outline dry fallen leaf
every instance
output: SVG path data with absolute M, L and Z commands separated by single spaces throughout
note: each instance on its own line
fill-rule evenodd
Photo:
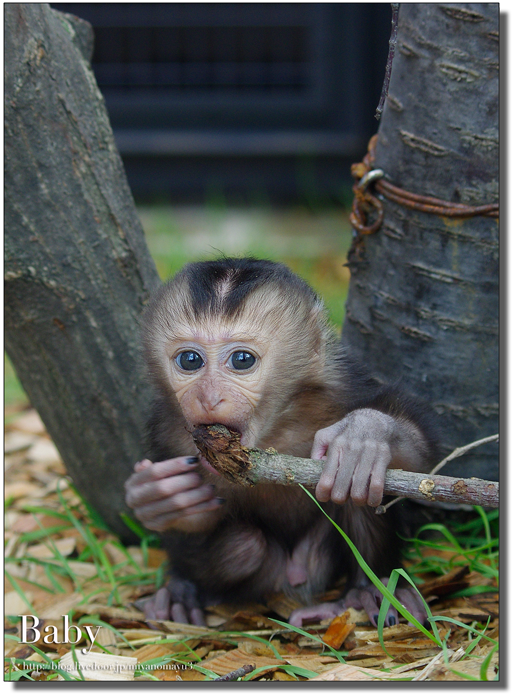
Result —
M 335 617 L 330 624 L 322 638 L 324 643 L 325 643 L 337 650 L 341 647 L 343 643 L 348 636 L 356 627 L 356 625 L 348 622 L 350 615 L 349 611 L 347 610 L 339 616 Z
M 237 648 L 218 656 L 210 661 L 206 661 L 199 665 L 218 674 L 220 676 L 240 668 L 245 665 L 253 664 L 257 667 L 273 665 L 277 665 L 284 662 L 278 661 L 274 655 L 270 658 L 262 658 L 259 664 L 259 655 L 252 653 L 246 653 L 242 648 Z M 268 673 L 268 670 L 258 670 L 253 674 L 255 678 Z
M 4 608 L 10 616 L 18 616 L 31 613 L 30 609 L 28 604 L 20 595 L 17 591 L 13 590 L 4 594 Z M 33 597 L 29 591 L 23 591 L 29 603 L 32 602 Z
M 47 431 L 39 415 L 35 409 L 30 409 L 25 412 L 11 421 L 9 427 L 10 429 L 29 433 L 34 435 L 43 434 Z
M 18 533 L 33 532 L 45 528 L 64 525 L 63 519 L 47 515 L 28 513 L 27 514 L 19 515 L 14 523 L 9 529 L 13 532 Z
M 45 437 L 41 437 L 35 441 L 33 445 L 30 448 L 27 454 L 27 459 L 33 462 L 43 462 L 48 464 L 60 462 L 61 459 L 58 451 L 51 440 Z
M 80 677 L 77 667 L 79 667 L 85 680 L 96 681 L 128 681 L 133 679 L 137 662 L 136 657 L 122 656 L 92 652 L 83 655 L 80 651 L 76 653 L 76 660 L 73 658 L 72 651 L 60 658 L 59 667 L 65 670 L 76 678 Z M 65 680 L 61 675 L 59 680 Z
M 11 454 L 29 448 L 35 441 L 35 437 L 22 432 L 14 431 L 16 432 L 10 432 L 6 434 L 4 442 L 4 454 Z
M 346 663 L 348 664 L 339 664 L 325 671 L 316 677 L 309 679 L 311 681 L 363 681 L 386 680 L 392 679 L 394 676 L 390 672 L 379 671 L 375 669 L 365 669 Z
M 69 556 L 74 550 L 76 546 L 76 540 L 72 536 L 67 538 L 51 540 L 53 542 L 47 542 L 31 546 L 27 548 L 26 555 L 38 559 L 56 559 L 56 550 L 64 557 Z

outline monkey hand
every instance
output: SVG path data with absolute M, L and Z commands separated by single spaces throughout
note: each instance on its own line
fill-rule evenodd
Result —
M 350 607 L 359 610 L 365 610 L 372 625 L 377 627 L 379 612 L 383 596 L 373 584 L 350 589 L 344 597 L 337 601 L 319 604 L 315 606 L 294 610 L 289 619 L 289 623 L 299 627 L 306 623 L 310 623 L 339 615 Z M 413 616 L 423 625 L 427 618 L 426 610 L 418 593 L 412 587 L 404 586 L 396 588 L 394 595 Z M 398 614 L 394 607 L 390 606 L 385 618 L 384 626 L 392 626 L 398 624 L 399 620 Z M 387 577 L 380 580 L 386 585 L 388 581 Z
M 134 468 L 134 474 L 125 482 L 126 502 L 133 510 L 136 516 L 144 526 L 151 530 L 161 532 L 172 528 L 188 532 L 196 532 L 205 530 L 213 526 L 219 518 L 218 512 L 223 500 L 215 496 L 215 487 L 211 484 L 205 483 L 195 469 L 199 463 L 198 457 L 180 457 L 160 462 L 154 463 L 146 459 L 136 464 Z
M 144 602 L 144 612 L 148 620 L 172 620 L 176 622 L 205 626 L 206 622 L 204 613 L 199 603 L 196 586 L 190 581 L 171 575 L 167 585 L 161 588 L 150 598 Z
M 342 505 L 349 497 L 356 506 L 368 505 L 374 507 L 378 506 L 382 501 L 386 471 L 394 456 L 392 450 L 399 437 L 399 426 L 397 421 L 388 415 L 374 409 L 360 409 L 352 412 L 339 422 L 317 432 L 314 439 L 311 457 L 315 459 L 323 459 L 325 463 L 321 476 L 316 488 L 316 496 L 321 502 L 330 500 Z

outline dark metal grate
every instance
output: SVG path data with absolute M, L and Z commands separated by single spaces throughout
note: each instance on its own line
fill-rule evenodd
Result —
M 316 189 L 318 183 L 343 197 L 351 160 L 360 158 L 374 129 L 373 116 L 382 85 L 390 27 L 390 3 L 242 2 L 98 3 L 54 3 L 54 8 L 77 15 L 91 23 L 95 37 L 92 65 L 108 110 L 117 145 L 123 157 L 132 189 L 137 193 L 169 192 L 180 198 L 201 197 L 209 186 L 232 192 L 267 191 L 278 199 L 293 196 L 296 191 Z
M 148 27 L 97 27 L 93 64 L 100 88 L 176 88 L 185 91 L 200 89 L 240 91 L 244 89 L 298 91 L 307 86 L 310 38 L 308 27 L 302 26 L 166 26 Z

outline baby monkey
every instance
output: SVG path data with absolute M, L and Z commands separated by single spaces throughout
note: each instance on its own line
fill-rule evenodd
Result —
M 248 258 L 227 259 L 189 264 L 159 290 L 146 311 L 143 322 L 145 357 L 157 395 L 149 422 L 149 452 L 126 484 L 126 501 L 146 528 L 163 533 L 171 564 L 170 580 L 144 608 L 149 618 L 204 624 L 203 606 L 229 601 L 258 601 L 280 590 L 303 605 L 289 617 L 296 626 L 342 613 L 347 607 L 364 608 L 375 626 L 382 597 L 368 581 L 341 536 L 298 485 L 261 484 L 251 488 L 234 485 L 219 475 L 198 453 L 190 434 L 197 425 L 220 423 L 240 433 L 243 445 L 323 460 L 323 472 L 314 493 L 332 519 L 345 531 L 377 576 L 384 577 L 401 564 L 395 510 L 375 516 L 373 508 L 381 503 L 387 467 L 426 472 L 438 456 L 429 411 L 394 387 L 381 387 L 348 353 L 328 324 L 322 302 L 307 284 L 282 264 Z M 425 621 L 425 610 L 413 588 L 398 588 L 395 595 L 418 620 Z M 314 604 L 312 600 L 342 577 L 347 579 L 345 592 L 338 601 Z M 384 624 L 398 624 L 397 612 L 391 606 Z

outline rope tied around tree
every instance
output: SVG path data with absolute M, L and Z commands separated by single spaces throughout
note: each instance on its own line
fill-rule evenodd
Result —
M 352 244 L 346 265 L 365 263 L 363 236 L 372 234 L 378 231 L 384 221 L 384 211 L 383 202 L 375 193 L 393 202 L 410 209 L 443 217 L 460 218 L 468 218 L 479 216 L 499 218 L 499 203 L 475 206 L 450 202 L 429 196 L 415 194 L 391 184 L 386 178 L 383 169 L 374 169 L 377 134 L 369 140 L 367 153 L 361 163 L 356 163 L 351 166 L 351 172 L 356 181 L 353 187 L 354 197 L 352 211 L 349 218 L 354 231 Z M 374 220 L 368 224 L 369 218 Z

